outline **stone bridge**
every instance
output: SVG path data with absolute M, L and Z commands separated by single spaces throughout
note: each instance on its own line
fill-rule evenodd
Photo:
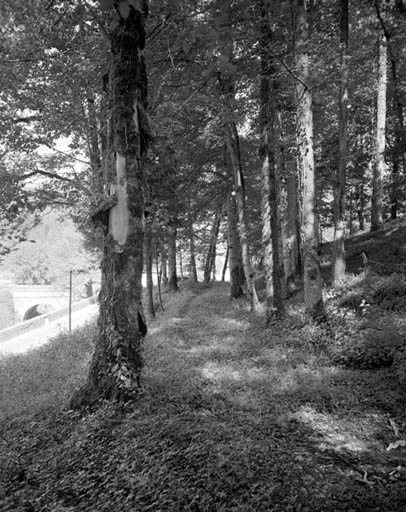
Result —
M 67 292 L 63 292 L 56 289 L 50 285 L 16 285 L 12 283 L 0 282 L 0 329 L 4 328 L 24 320 L 34 317 L 39 314 L 48 312 L 68 306 L 69 297 Z

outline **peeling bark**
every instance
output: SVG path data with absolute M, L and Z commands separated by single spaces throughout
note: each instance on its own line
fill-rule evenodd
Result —
M 140 390 L 140 380 L 143 363 L 142 350 L 142 338 L 146 333 L 146 324 L 142 304 L 142 289 L 144 210 L 142 158 L 148 143 L 148 128 L 145 124 L 145 117 L 141 113 L 145 111 L 147 100 L 147 80 L 143 52 L 145 44 L 145 20 L 147 13 L 147 1 L 142 3 L 142 12 L 131 7 L 127 18 L 121 18 L 111 33 L 111 58 L 108 87 L 109 101 L 109 137 L 107 141 L 107 149 L 110 156 L 104 163 L 104 170 L 107 193 L 115 197 L 115 204 L 107 211 L 108 223 L 105 235 L 102 265 L 102 282 L 100 296 L 100 311 L 96 344 L 86 384 L 71 398 L 70 407 L 92 405 L 100 399 L 112 399 L 123 401 L 135 398 Z

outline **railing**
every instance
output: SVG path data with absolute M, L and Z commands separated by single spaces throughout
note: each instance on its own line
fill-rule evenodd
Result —
M 64 307 L 64 308 L 44 314 L 8 327 L 4 329 L 0 330 L 0 343 L 7 340 L 36 328 L 46 325 L 59 319 L 69 314 L 69 306 Z M 73 304 L 72 305 L 72 312 L 78 311 L 88 306 L 96 303 L 96 297 L 91 297 Z

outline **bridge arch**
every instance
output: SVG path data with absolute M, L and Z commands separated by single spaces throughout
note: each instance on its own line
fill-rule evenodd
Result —
M 23 321 L 29 320 L 38 316 L 54 311 L 55 308 L 52 305 L 44 303 L 39 303 L 41 304 L 36 304 L 32 306 L 27 309 L 23 316 Z

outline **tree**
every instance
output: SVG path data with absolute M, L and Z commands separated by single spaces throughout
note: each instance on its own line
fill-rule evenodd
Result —
M 140 377 L 143 364 L 141 339 L 146 333 L 146 325 L 142 306 L 143 230 L 144 209 L 142 160 L 146 152 L 149 140 L 146 114 L 147 94 L 147 78 L 143 53 L 145 45 L 145 21 L 148 10 L 147 2 L 114 2 L 115 16 L 112 29 L 110 33 L 111 57 L 108 79 L 109 109 L 109 120 L 108 156 L 104 163 L 104 177 L 108 194 L 93 218 L 101 223 L 105 233 L 102 266 L 102 281 L 100 297 L 100 312 L 97 341 L 86 384 L 72 396 L 71 407 L 94 403 L 101 398 L 114 399 L 124 401 L 135 397 L 140 389 Z
M 209 241 L 209 245 L 206 256 L 204 268 L 204 277 L 203 279 L 205 283 L 209 283 L 211 279 L 215 261 L 217 241 L 219 233 L 221 218 L 221 213 L 218 211 L 216 211 L 214 217 L 212 225 L 210 237 Z
M 271 46 L 273 38 L 270 22 L 269 2 L 262 0 L 260 6 L 260 45 L 261 67 L 261 105 L 260 122 L 261 136 L 260 155 L 262 159 L 262 188 L 263 192 L 262 207 L 262 213 L 264 256 L 264 261 L 266 285 L 266 322 L 270 323 L 275 316 L 281 317 L 284 313 L 284 270 L 283 265 L 280 190 L 280 154 L 278 155 L 280 137 L 280 114 L 278 106 L 279 87 L 277 82 L 275 65 L 271 56 Z
M 313 136 L 313 100 L 310 65 L 310 57 L 308 48 L 310 36 L 307 0 L 294 0 L 296 26 L 295 30 L 296 34 L 295 46 L 297 79 L 296 84 L 297 106 L 297 139 L 300 169 L 300 181 L 302 185 L 302 220 L 303 258 L 305 306 L 307 314 L 310 318 L 316 321 L 322 321 L 326 318 L 322 296 L 322 281 L 319 257 L 319 246 L 315 205 L 316 192 L 315 185 L 315 170 Z
M 379 35 L 378 42 L 378 81 L 376 125 L 376 141 L 375 164 L 373 168 L 372 191 L 371 220 L 371 231 L 382 229 L 383 225 L 383 177 L 385 169 L 385 151 L 386 143 L 385 139 L 386 127 L 386 103 L 387 81 L 387 43 L 385 34 L 383 32 Z
M 230 284 L 230 296 L 232 300 L 240 297 L 244 294 L 243 290 L 245 283 L 244 269 L 242 260 L 241 247 L 237 227 L 237 209 L 234 195 L 230 195 L 228 209 L 228 238 L 229 260 Z
M 347 118 L 348 90 L 348 48 L 349 44 L 348 33 L 348 0 L 340 0 L 340 52 L 341 56 L 340 71 L 339 123 L 338 152 L 338 170 L 334 192 L 335 192 L 334 203 L 334 239 L 332 260 L 333 278 L 335 284 L 344 278 L 346 265 L 345 260 L 345 248 L 344 244 L 346 223 L 345 209 L 346 189 L 347 134 Z

